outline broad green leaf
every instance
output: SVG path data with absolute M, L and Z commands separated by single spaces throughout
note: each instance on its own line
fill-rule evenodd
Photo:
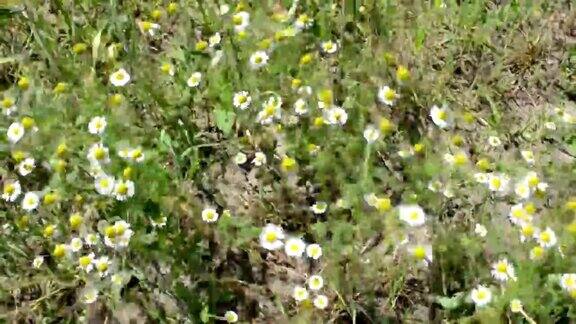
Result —
M 216 120 L 216 125 L 225 135 L 229 135 L 232 129 L 232 127 L 234 123 L 235 113 L 232 111 L 226 110 L 221 107 L 218 107 L 214 112 L 215 122 Z

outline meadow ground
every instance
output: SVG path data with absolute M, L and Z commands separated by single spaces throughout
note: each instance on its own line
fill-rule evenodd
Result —
M 7 322 L 207 323 L 211 322 L 346 323 L 418 322 L 547 323 L 576 319 L 576 292 L 576 10 L 572 1 L 456 1 L 328 0 L 194 1 L 78 0 L 30 1 L 0 0 L 0 108 L 0 169 L 2 196 L 0 214 L 0 317 Z

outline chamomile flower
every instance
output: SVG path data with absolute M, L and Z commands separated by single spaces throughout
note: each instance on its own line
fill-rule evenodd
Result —
M 521 181 L 517 183 L 516 184 L 514 190 L 514 191 L 518 198 L 525 200 L 529 198 L 531 193 L 531 190 L 529 185 L 527 181 Z
M 318 309 L 325 309 L 328 305 L 328 298 L 324 295 L 318 295 L 314 298 L 313 302 L 314 306 Z
M 489 137 L 488 138 L 488 144 L 493 147 L 498 147 L 502 145 L 501 139 L 496 136 L 491 136 Z
M 285 236 L 282 228 L 273 224 L 267 224 L 263 229 L 259 237 L 260 243 L 262 247 L 268 250 L 276 250 L 281 248 L 284 244 L 282 241 Z
M 98 298 L 98 295 L 99 293 L 97 289 L 92 287 L 90 287 L 85 289 L 84 290 L 81 299 L 85 304 L 91 304 L 95 302 Z
M 371 125 L 370 125 L 366 127 L 363 133 L 363 135 L 368 144 L 372 144 L 373 143 L 380 137 L 380 133 L 378 129 Z
M 208 223 L 213 223 L 217 221 L 219 217 L 219 215 L 217 211 L 213 208 L 205 208 L 202 212 L 201 214 L 202 220 Z
M 218 32 L 216 32 L 216 33 L 209 37 L 208 41 L 209 43 L 209 47 L 214 47 L 220 44 L 222 38 L 220 33 Z
M 111 267 L 111 262 L 107 256 L 103 256 L 99 258 L 94 260 L 94 265 L 100 276 L 101 277 L 103 277 L 107 275 L 109 271 L 110 265 Z
M 474 230 L 475 234 L 481 237 L 485 237 L 487 235 L 487 231 L 486 227 L 481 224 L 477 223 Z
M 25 158 L 24 160 L 19 163 L 16 167 L 16 168 L 21 176 L 26 176 L 32 172 L 34 170 L 35 166 L 35 159 L 31 158 Z
M 224 319 L 229 323 L 236 323 L 238 320 L 239 319 L 237 313 L 233 311 L 229 310 L 227 311 L 226 311 L 224 315 Z
M 73 238 L 72 238 L 68 246 L 72 252 L 79 252 L 83 247 L 83 242 L 80 238 L 76 237 L 75 237 Z
M 233 104 L 235 108 L 238 108 L 242 110 L 246 110 L 250 105 L 252 100 L 251 97 L 247 91 L 242 91 L 235 93 L 233 97 Z
M 232 21 L 234 25 L 234 28 L 236 32 L 240 32 L 244 31 L 249 24 L 250 22 L 250 15 L 249 13 L 244 11 L 240 11 L 232 16 Z
M 4 184 L 3 189 L 2 199 L 9 202 L 13 202 L 20 196 L 21 192 L 21 186 L 18 180 L 5 180 Z
M 338 45 L 337 43 L 330 40 L 321 43 L 320 46 L 323 52 L 327 54 L 335 54 L 338 49 Z
M 514 313 L 519 313 L 523 311 L 523 306 L 520 300 L 516 299 L 514 299 L 510 301 L 510 310 Z
M 489 173 L 488 183 L 488 187 L 490 191 L 496 192 L 503 193 L 507 191 L 509 182 L 509 178 L 505 175 L 501 174 L 497 174 L 491 173 L 490 175 Z
M 306 245 L 302 239 L 298 238 L 290 238 L 286 240 L 285 248 L 285 252 L 288 256 L 295 257 L 301 257 L 302 255 L 305 251 Z
M 318 244 L 311 244 L 306 247 L 306 252 L 307 256 L 315 260 L 319 259 L 322 255 L 322 249 L 320 245 Z
M 419 226 L 425 224 L 426 216 L 424 210 L 420 206 L 416 205 L 401 205 L 398 207 L 399 211 L 399 215 L 400 219 L 406 223 L 411 226 Z
M 119 180 L 115 182 L 114 186 L 113 193 L 116 199 L 120 201 L 124 201 L 133 196 L 135 192 L 135 188 L 133 182 L 129 180 Z
M 447 128 L 451 126 L 452 124 L 452 118 L 451 114 L 446 106 L 444 106 L 441 108 L 435 105 L 434 104 L 431 108 L 430 112 L 430 116 L 433 122 L 440 128 Z
M 26 211 L 31 211 L 36 209 L 39 205 L 40 199 L 38 195 L 36 193 L 32 192 L 27 192 L 22 200 L 22 208 Z
M 24 126 L 21 123 L 17 122 L 13 122 L 9 127 L 7 131 L 7 137 L 10 143 L 14 144 L 21 140 L 22 137 L 24 136 L 25 132 Z
M 315 291 L 319 290 L 324 286 L 324 282 L 322 277 L 318 275 L 311 275 L 307 282 L 308 286 L 311 290 L 315 290 Z
M 535 234 L 535 237 L 539 245 L 544 248 L 549 248 L 554 246 L 557 242 L 556 234 L 555 233 L 551 228 L 547 227 L 544 231 Z
M 554 122 L 550 121 L 544 123 L 544 127 L 549 130 L 552 130 L 553 131 L 557 129 L 556 124 Z
M 482 307 L 486 305 L 491 302 L 492 296 L 492 292 L 486 287 L 482 285 L 478 285 L 477 287 L 473 289 L 471 293 L 471 297 L 472 301 L 476 304 L 477 307 Z
M 487 173 L 479 172 L 480 173 L 475 173 L 473 176 L 476 182 L 478 182 L 484 184 L 488 183 L 489 179 L 489 175 Z
M 511 206 L 511 208 L 509 214 L 510 221 L 515 225 L 519 225 L 520 226 L 524 224 L 529 223 L 532 221 L 532 216 L 527 213 L 522 203 Z
M 130 227 L 130 224 L 122 220 L 114 222 L 114 225 L 110 225 L 104 229 L 105 238 L 104 242 L 106 246 L 117 249 L 119 249 L 127 247 L 132 236 L 133 232 Z
M 332 107 L 332 108 L 325 110 L 325 118 L 328 124 L 333 125 L 345 125 L 348 119 L 348 115 L 346 111 L 342 108 L 338 107 Z
M 561 275 L 560 280 L 560 285 L 564 290 L 569 291 L 576 289 L 576 273 L 566 273 Z
M 314 204 L 310 208 L 314 214 L 322 214 L 326 212 L 328 205 L 327 203 L 322 201 L 319 201 Z
M 117 87 L 121 87 L 127 85 L 129 82 L 131 78 L 130 76 L 125 69 L 121 68 L 115 72 L 110 75 L 110 80 L 111 84 Z
M 493 277 L 497 280 L 505 282 L 506 281 L 510 279 L 511 279 L 515 281 L 516 280 L 515 273 L 513 266 L 506 260 L 508 259 L 502 259 L 492 264 L 492 268 L 491 273 Z
M 129 161 L 137 163 L 140 163 L 144 161 L 145 156 L 142 150 L 142 148 L 138 147 L 139 148 L 130 149 L 127 151 L 127 155 L 126 157 Z
M 238 165 L 239 165 L 243 164 L 247 162 L 247 156 L 243 152 L 239 152 L 235 155 L 234 159 L 234 163 Z
M 300 98 L 296 100 L 293 106 L 296 114 L 301 116 L 302 115 L 306 115 L 304 114 L 308 113 L 308 108 L 306 100 L 302 98 Z
M 89 233 L 84 236 L 84 238 L 85 244 L 88 246 L 93 246 L 97 245 L 100 241 L 100 238 L 98 234 L 94 233 Z
M 530 260 L 535 261 L 537 261 L 542 260 L 545 255 L 545 249 L 540 246 L 534 246 L 530 251 L 529 256 Z
M 32 263 L 33 267 L 36 269 L 38 269 L 43 265 L 44 261 L 44 257 L 42 256 L 39 256 L 35 257 Z
M 87 273 L 90 273 L 93 269 L 94 265 L 93 264 L 95 256 L 95 254 L 94 253 L 90 253 L 87 255 L 85 255 L 78 258 L 78 264 L 79 268 L 83 270 Z
M 10 116 L 12 112 L 16 111 L 17 108 L 15 104 L 15 100 L 13 98 L 5 96 L 0 102 L 1 107 L 5 115 Z
M 195 72 L 191 74 L 191 75 L 187 80 L 187 86 L 191 88 L 195 88 L 199 86 L 202 80 L 202 73 L 200 72 Z
M 389 106 L 393 106 L 398 98 L 400 97 L 398 93 L 393 89 L 388 86 L 383 86 L 379 88 L 377 96 L 378 96 L 378 100 L 382 103 Z
M 280 119 L 282 111 L 281 110 L 282 99 L 280 97 L 276 97 L 272 96 L 266 101 L 262 104 L 263 109 L 257 114 L 256 121 L 263 125 L 271 124 L 275 119 Z
M 175 75 L 175 71 L 174 66 L 170 63 L 163 63 L 160 67 L 160 71 L 164 74 L 171 76 L 173 76 Z
M 293 290 L 293 297 L 297 302 L 301 302 L 309 298 L 309 294 L 306 288 L 299 286 L 295 286 Z
M 94 143 L 89 149 L 87 156 L 88 160 L 93 164 L 97 165 L 102 164 L 106 164 L 110 162 L 109 153 L 109 151 L 107 147 L 106 147 L 101 143 Z
M 295 22 L 294 23 L 294 27 L 298 30 L 305 30 L 312 26 L 313 22 L 313 19 L 306 14 L 305 13 L 300 15 L 299 15 Z
M 141 21 L 137 23 L 142 33 L 147 34 L 150 36 L 154 36 L 159 29 L 160 29 L 160 25 L 158 24 L 147 21 Z
M 101 175 L 97 177 L 94 181 L 95 189 L 99 194 L 107 196 L 112 194 L 115 185 L 115 181 L 114 177 L 109 176 L 103 173 Z
M 539 233 L 539 229 L 535 227 L 531 223 L 525 222 L 525 223 L 521 225 L 520 234 L 520 238 L 521 242 L 524 242 L 534 237 L 535 233 Z
M 254 160 L 253 158 L 252 163 L 256 166 L 261 166 L 266 164 L 267 162 L 267 158 L 265 154 L 261 152 L 256 152 L 255 155 Z
M 105 117 L 98 116 L 92 118 L 88 125 L 89 133 L 97 135 L 101 135 L 105 131 L 107 124 Z
M 257 51 L 251 55 L 249 59 L 249 64 L 252 69 L 256 70 L 261 68 L 267 65 L 269 58 L 268 54 L 264 51 Z
M 531 150 L 523 150 L 520 152 L 522 157 L 527 163 L 531 165 L 535 163 L 535 159 L 534 154 Z
M 432 248 L 430 245 L 416 245 L 408 247 L 408 251 L 409 253 L 416 261 L 421 262 L 426 266 L 427 266 L 433 261 L 433 257 Z

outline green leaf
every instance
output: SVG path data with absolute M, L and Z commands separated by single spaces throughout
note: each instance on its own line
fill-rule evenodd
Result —
M 221 107 L 218 107 L 214 112 L 215 122 L 216 120 L 216 125 L 225 135 L 229 135 L 232 129 L 233 123 L 234 123 L 235 113 L 232 111 L 226 110 Z
M 452 310 L 457 308 L 461 305 L 462 301 L 462 293 L 458 293 L 451 297 L 437 297 L 437 302 L 442 305 L 443 308 L 448 310 Z
M 200 314 L 200 318 L 203 323 L 205 323 L 209 322 L 210 314 L 209 316 L 209 311 L 207 305 L 206 307 L 205 305 Z
M 101 41 L 102 29 L 98 31 L 98 32 L 94 37 L 92 43 L 92 53 L 93 65 L 95 65 L 97 61 L 98 56 L 98 52 L 100 45 Z

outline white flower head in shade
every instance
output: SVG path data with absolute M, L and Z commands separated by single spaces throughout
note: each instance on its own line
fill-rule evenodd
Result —
M 125 69 L 121 68 L 110 75 L 110 83 L 116 87 L 120 87 L 124 86 L 128 84 L 131 78 L 130 76 Z
M 267 224 L 263 229 L 259 237 L 261 246 L 268 250 L 277 250 L 281 248 L 284 244 L 282 240 L 283 240 L 285 236 L 282 228 L 276 225 L 272 224 Z
M 397 208 L 399 208 L 399 215 L 400 219 L 406 223 L 411 226 L 419 226 L 425 224 L 426 216 L 424 210 L 420 206 L 416 205 L 401 205 Z

